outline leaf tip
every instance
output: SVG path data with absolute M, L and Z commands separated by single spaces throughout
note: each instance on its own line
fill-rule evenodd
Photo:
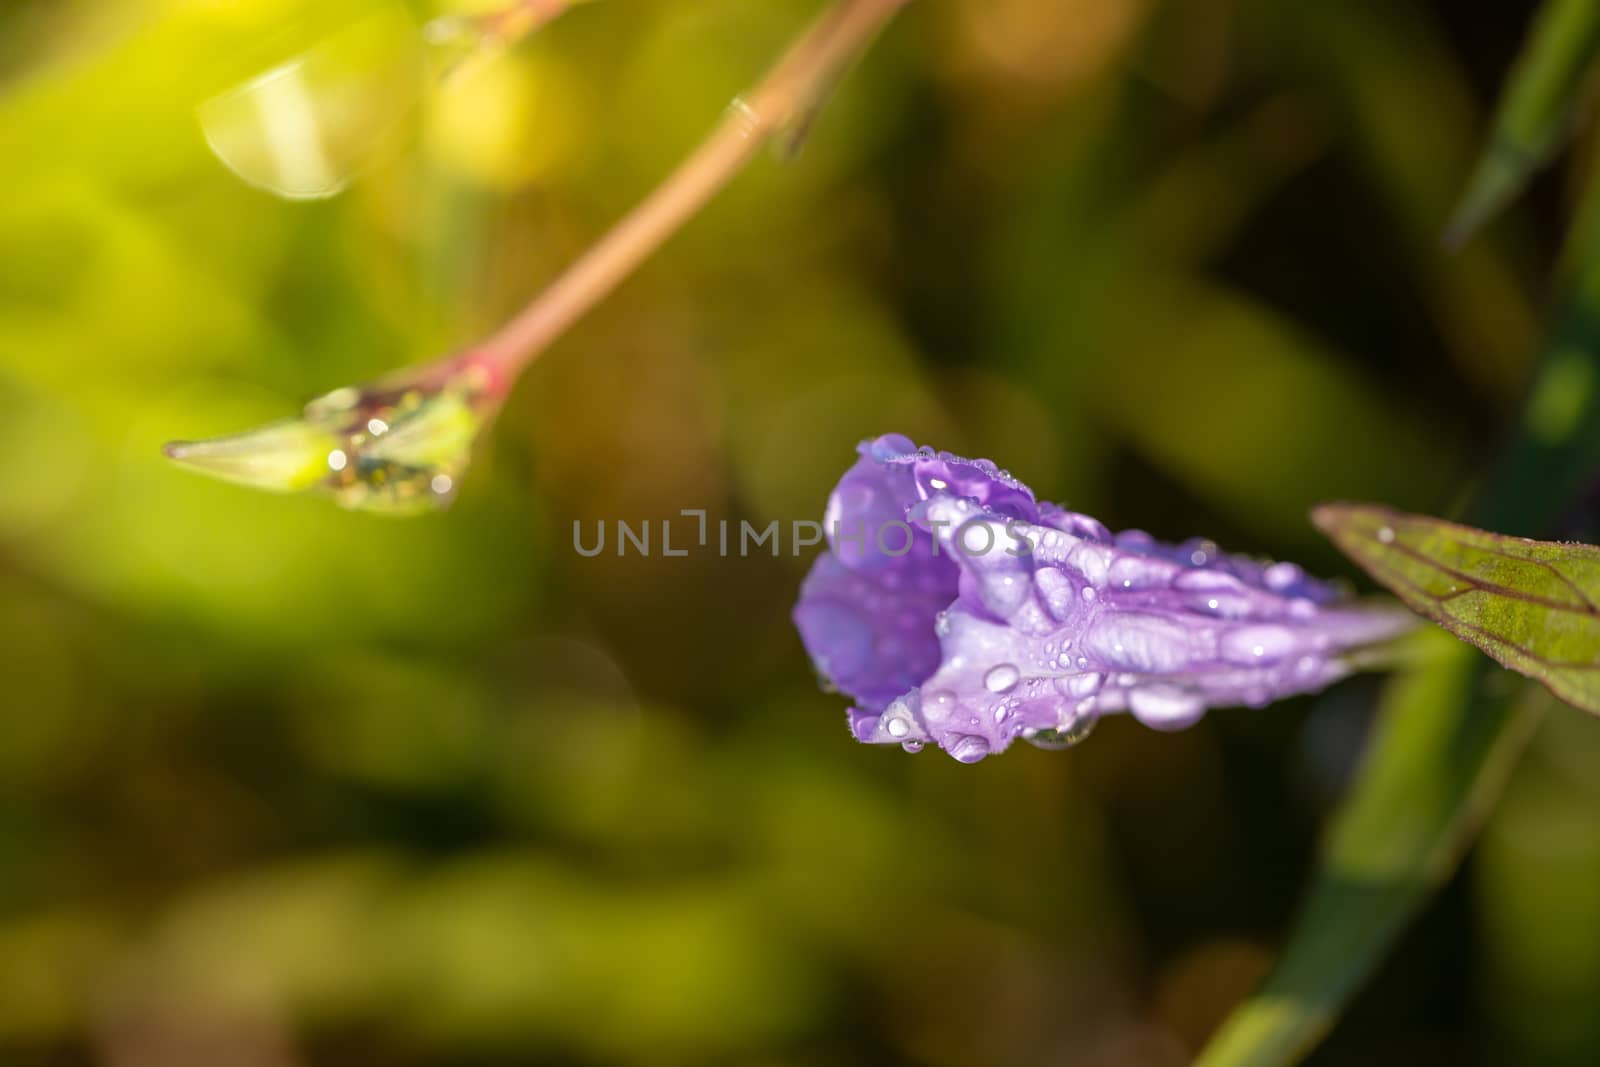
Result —
M 1310 518 L 1313 525 L 1325 535 L 1331 537 L 1350 526 L 1352 519 L 1365 512 L 1370 512 L 1376 509 L 1374 505 L 1343 501 L 1331 501 L 1318 504 L 1311 509 Z

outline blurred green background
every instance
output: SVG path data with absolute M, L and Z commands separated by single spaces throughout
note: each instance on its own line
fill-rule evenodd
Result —
M 1176 736 L 1113 720 L 1068 754 L 1019 748 L 974 767 L 849 742 L 842 699 L 819 692 L 787 616 L 808 558 L 579 558 L 572 523 L 667 518 L 694 506 L 735 522 L 814 519 L 860 438 L 891 430 L 1007 465 L 1041 494 L 1103 519 L 1349 573 L 1304 519 L 1312 502 L 1350 496 L 1440 513 L 1469 486 L 1519 399 L 1553 259 L 1588 152 L 1459 254 L 1438 242 L 1532 5 L 1406 0 L 917 0 L 848 80 L 796 161 L 765 159 L 523 378 L 449 514 L 398 522 L 204 481 L 164 463 L 161 442 L 240 429 L 294 412 L 305 398 L 469 343 L 502 320 L 666 172 L 820 5 L 810 0 L 603 0 L 450 79 L 429 78 L 341 197 L 292 204 L 246 186 L 208 152 L 196 106 L 384 5 L 377 0 L 7 0 L 0 17 L 0 1063 L 31 1065 L 923 1064 L 1181 1065 L 1264 971 L 1294 910 L 1318 827 L 1358 754 L 1376 686 L 1370 677 L 1263 711 L 1227 710 Z M 1593 1063 L 1600 1059 L 1600 725 L 1573 713 L 1552 717 L 1465 872 L 1413 930 L 1313 1063 Z

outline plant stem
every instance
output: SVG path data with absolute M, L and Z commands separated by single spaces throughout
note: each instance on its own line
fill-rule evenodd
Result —
M 529 34 L 563 14 L 574 5 L 575 0 L 519 0 L 500 10 L 481 16 L 480 23 L 487 34 L 507 40 L 512 40 Z
M 839 0 L 808 29 L 750 93 L 736 100 L 704 142 L 640 203 L 513 318 L 473 350 L 471 356 L 493 371 L 502 389 L 577 320 L 598 303 L 730 182 L 770 139 L 806 115 L 850 61 L 858 55 L 906 0 Z

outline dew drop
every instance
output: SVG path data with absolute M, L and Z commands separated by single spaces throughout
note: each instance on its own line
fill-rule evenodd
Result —
M 1075 699 L 1081 699 L 1095 695 L 1103 687 L 1104 675 L 1098 672 L 1089 672 L 1074 675 L 1069 677 L 1057 679 L 1055 684 L 1058 691 Z
M 1071 714 L 1057 727 L 1025 731 L 1022 736 L 1027 743 L 1044 750 L 1062 750 L 1076 746 L 1089 737 L 1098 722 L 1098 714 L 1091 708 Z
M 962 763 L 969 764 L 978 762 L 989 754 L 989 742 L 982 737 L 974 735 L 956 735 L 946 749 L 952 757 Z
M 1231 574 L 1216 570 L 1185 570 L 1172 579 L 1172 587 L 1186 591 L 1201 592 L 1217 591 L 1224 592 L 1235 592 L 1243 588 L 1240 580 Z
M 1269 588 L 1278 591 L 1285 590 L 1299 581 L 1302 575 L 1301 569 L 1293 563 L 1281 562 L 1267 567 L 1262 576 Z
M 1204 700 L 1199 694 L 1176 686 L 1160 684 L 1135 688 L 1129 692 L 1129 709 L 1140 722 L 1155 729 L 1181 729 L 1193 724 L 1204 712 Z
M 901 748 L 906 752 L 913 754 L 920 752 L 924 746 L 923 742 L 915 740 L 909 740 L 902 742 Z
M 896 738 L 904 738 L 909 734 L 910 730 L 909 724 L 904 718 L 897 715 L 889 718 L 885 723 L 885 727 L 890 736 Z
M 956 699 L 955 694 L 947 690 L 938 690 L 925 696 L 923 704 L 925 715 L 932 721 L 945 721 L 953 711 L 956 705 Z
M 1087 586 L 1083 588 L 1081 595 L 1085 601 L 1093 601 L 1096 597 L 1096 590 L 1092 587 Z
M 1290 653 L 1294 649 L 1296 642 L 1294 633 L 1283 627 L 1261 625 L 1247 627 L 1225 634 L 1220 643 L 1220 651 L 1225 659 L 1236 664 L 1252 666 L 1279 660 Z
M 988 671 L 984 678 L 984 685 L 990 691 L 996 693 L 1003 693 L 1009 691 L 1017 685 L 1020 679 L 1020 672 L 1016 666 L 1006 663 L 997 666 Z
M 1391 544 L 1395 539 L 1395 532 L 1390 526 L 1383 526 L 1377 531 L 1376 536 L 1378 541 L 1384 544 Z
M 329 452 L 327 459 L 327 464 L 330 470 L 337 472 L 342 471 L 348 466 L 348 458 L 345 452 L 340 449 L 334 449 Z

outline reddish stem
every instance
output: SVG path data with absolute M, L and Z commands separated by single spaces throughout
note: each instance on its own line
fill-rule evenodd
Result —
M 653 191 L 522 310 L 473 350 L 473 357 L 498 370 L 497 379 L 508 388 L 517 375 L 567 329 L 606 296 L 730 182 L 770 139 L 803 117 L 906 0 L 838 0 L 794 44 L 754 89 L 734 102 L 708 137 Z M 541 0 L 545 7 L 565 6 L 564 0 Z

